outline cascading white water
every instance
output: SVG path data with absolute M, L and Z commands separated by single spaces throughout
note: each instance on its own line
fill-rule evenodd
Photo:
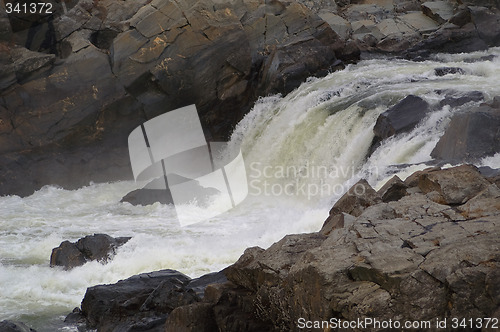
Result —
M 119 202 L 122 196 L 138 186 L 130 182 L 95 184 L 73 191 L 47 186 L 29 197 L 0 197 L 0 320 L 11 319 L 27 322 L 39 331 L 71 330 L 62 323 L 63 317 L 79 304 L 87 287 L 97 284 L 111 283 L 138 273 L 167 268 L 177 269 L 193 277 L 221 269 L 237 260 L 247 246 L 267 247 L 287 234 L 318 231 L 333 202 L 357 180 L 365 176 L 373 186 L 378 186 L 390 176 L 397 173 L 403 178 L 415 170 L 423 168 L 452 114 L 461 109 L 437 108 L 412 132 L 387 139 L 368 159 L 366 155 L 373 138 L 372 129 L 379 114 L 409 94 L 420 96 L 435 106 L 440 98 L 436 90 L 452 89 L 459 92 L 482 91 L 487 99 L 500 94 L 500 47 L 486 52 L 456 55 L 437 55 L 433 61 L 415 62 L 382 59 L 365 61 L 321 79 L 311 79 L 286 97 L 272 96 L 260 99 L 251 111 L 236 127 L 229 146 L 229 150 L 241 147 L 244 154 L 251 193 L 244 202 L 231 211 L 201 223 L 182 228 L 178 224 L 172 207 L 158 204 L 142 207 Z M 105 265 L 93 261 L 70 271 L 49 267 L 50 251 L 64 240 L 73 241 L 91 233 L 104 233 L 114 236 L 133 236 L 131 240 L 119 249 L 112 261 Z M 464 68 L 466 75 L 435 76 L 434 67 L 454 66 Z M 484 166 L 500 167 L 500 154 L 483 159 Z M 492 60 L 480 59 L 491 54 L 498 56 Z M 462 108 L 476 106 L 471 102 Z

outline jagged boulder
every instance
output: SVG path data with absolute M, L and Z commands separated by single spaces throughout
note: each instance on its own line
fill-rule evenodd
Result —
M 50 259 L 50 266 L 62 266 L 66 269 L 70 269 L 85 264 L 86 262 L 96 260 L 102 262 L 106 262 L 114 254 L 116 249 L 128 241 L 131 237 L 124 237 L 114 238 L 105 234 L 96 234 L 79 239 L 76 243 L 74 243 L 67 241 L 62 242 L 59 247 L 53 249 Z
M 109 331 L 130 330 L 130 328 L 151 328 L 163 323 L 167 313 L 172 310 L 168 308 L 169 302 L 156 303 L 157 296 L 164 291 L 166 296 L 174 295 L 180 303 L 186 304 L 196 301 L 195 294 L 183 291 L 185 285 L 189 282 L 190 278 L 177 271 L 169 270 L 162 270 L 156 272 L 141 274 L 111 285 L 100 285 L 88 288 L 81 305 L 82 313 L 90 328 L 97 328 L 101 331 Z M 149 310 L 140 310 L 145 304 Z
M 408 194 L 407 190 L 408 186 L 396 175 L 395 175 L 380 188 L 377 193 L 381 198 L 383 202 L 397 201 Z
M 326 235 L 330 234 L 332 230 L 339 228 L 343 228 L 349 221 L 362 214 L 364 210 L 370 206 L 380 202 L 381 198 L 377 192 L 372 188 L 366 180 L 361 179 L 344 194 L 333 206 L 329 213 L 329 217 L 326 219 L 320 232 L 321 234 Z
M 342 196 L 334 205 L 329 214 L 340 212 L 350 214 L 357 217 L 368 207 L 381 201 L 381 199 L 377 193 L 369 184 L 366 180 L 363 179 L 358 181 L 355 185 L 350 188 L 347 193 Z
M 453 4 L 447 1 L 427 1 L 422 4 L 423 13 L 441 24 L 446 22 L 452 18 L 454 14 L 454 8 Z

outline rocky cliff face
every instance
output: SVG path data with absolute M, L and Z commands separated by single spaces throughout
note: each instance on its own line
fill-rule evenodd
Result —
M 341 63 L 337 58 L 343 58 L 343 44 L 337 35 L 323 20 L 299 3 L 282 4 L 278 2 L 248 1 L 225 3 L 206 1 L 81 1 L 66 13 L 52 19 L 47 33 L 37 37 L 44 40 L 48 33 L 55 42 L 54 54 L 39 53 L 42 49 L 29 45 L 35 52 L 14 44 L 2 43 L 2 70 L 7 74 L 0 79 L 1 96 L 0 109 L 1 123 L 0 162 L 2 169 L 0 194 L 28 194 L 45 184 L 56 184 L 68 187 L 78 187 L 92 181 L 106 181 L 131 177 L 127 149 L 127 137 L 131 130 L 148 119 L 172 109 L 195 102 L 210 137 L 224 138 L 259 96 L 277 92 L 286 93 L 295 88 L 309 76 L 325 74 Z M 29 35 L 36 32 L 39 26 L 11 34 L 11 40 L 25 46 Z
M 168 331 L 300 331 L 300 321 L 320 321 L 333 319 L 351 321 L 369 318 L 389 321 L 430 321 L 434 323 L 436 319 L 500 317 L 500 190 L 496 183 L 497 178 L 483 176 L 475 166 L 464 165 L 448 169 L 432 168 L 414 173 L 403 181 L 395 177 L 377 192 L 363 179 L 334 205 L 321 231 L 316 233 L 287 236 L 266 250 L 256 247 L 247 249 L 237 262 L 223 271 L 229 281 L 218 279 L 201 283 L 204 294 L 184 304 L 177 299 L 189 296 L 189 279 L 184 280 L 178 293 L 154 291 L 135 292 L 142 295 L 128 297 L 126 311 L 116 309 L 124 292 L 112 293 L 114 289 L 137 278 L 113 285 L 90 288 L 82 303 L 83 315 L 81 320 L 102 331 L 116 331 L 108 321 L 120 320 L 120 331 L 130 331 L 139 317 L 167 317 L 158 329 Z M 170 308 L 163 311 L 143 309 L 150 298 L 158 300 L 154 306 Z M 91 306 L 92 301 L 115 293 L 104 302 Z M 96 317 L 105 317 L 106 324 L 101 326 Z M 367 326 L 369 331 L 378 330 Z
M 289 92 L 310 76 L 320 76 L 349 62 L 359 60 L 360 51 L 400 53 L 410 49 L 408 56 L 421 58 L 435 50 L 460 52 L 483 49 L 500 43 L 499 14 L 495 0 L 458 4 L 450 2 L 390 1 L 373 1 L 359 4 L 348 1 L 279 1 L 245 0 L 230 1 L 72 0 L 61 4 L 53 1 L 54 13 L 50 15 L 15 15 L 0 11 L 0 164 L 0 195 L 11 194 L 28 195 L 43 185 L 52 184 L 75 188 L 89 183 L 131 178 L 127 149 L 127 138 L 130 131 L 148 119 L 171 109 L 196 103 L 209 138 L 227 138 L 232 128 L 250 108 L 259 96 Z

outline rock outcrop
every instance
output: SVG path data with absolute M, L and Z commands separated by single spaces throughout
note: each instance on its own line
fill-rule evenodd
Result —
M 405 181 L 406 194 L 398 200 L 383 202 L 376 200 L 369 206 L 360 205 L 361 214 L 344 227 L 331 230 L 327 238 L 316 234 L 301 235 L 289 235 L 266 250 L 256 248 L 247 250 L 237 263 L 227 268 L 226 273 L 230 281 L 258 296 L 254 307 L 261 320 L 273 324 L 273 329 L 279 331 L 298 331 L 298 318 L 304 318 L 311 321 L 336 319 L 353 320 L 371 317 L 381 320 L 432 320 L 450 317 L 492 317 L 500 304 L 499 290 L 500 278 L 498 261 L 500 250 L 499 234 L 500 194 L 497 186 L 489 182 L 472 166 L 462 166 L 446 170 L 432 169 L 415 174 Z M 393 181 L 400 187 L 399 181 Z
M 114 238 L 105 234 L 95 234 L 80 239 L 74 243 L 67 241 L 62 242 L 59 247 L 53 249 L 50 259 L 50 266 L 61 266 L 67 269 L 71 269 L 75 267 L 83 265 L 87 262 L 96 260 L 105 263 L 111 256 L 115 254 L 115 250 L 120 246 L 126 243 L 131 237 L 124 237 Z
M 472 52 L 486 49 L 491 46 L 496 45 L 500 39 L 500 13 L 497 6 L 493 6 L 491 10 L 484 7 L 478 7 L 473 5 L 467 6 L 464 5 L 455 7 L 450 11 L 448 3 L 447 5 L 448 9 L 439 10 L 444 17 L 449 17 L 449 13 L 454 15 L 438 28 L 439 29 L 432 33 L 426 38 L 418 42 L 413 46 L 408 48 L 405 52 L 408 58 L 417 59 L 425 58 L 433 52 L 457 53 L 460 52 Z M 441 0 L 437 3 L 443 3 Z
M 196 283 L 174 271 L 160 271 L 156 282 L 154 274 L 137 276 L 113 285 L 90 287 L 82 304 L 82 312 L 92 328 L 96 327 L 101 331 L 115 331 L 118 325 L 122 331 L 132 331 L 134 324 L 158 323 L 158 331 L 301 331 L 299 320 L 336 322 L 375 319 L 402 323 L 406 321 L 430 321 L 466 317 L 474 320 L 485 317 L 499 318 L 500 294 L 500 190 L 492 177 L 485 178 L 474 166 L 465 165 L 448 169 L 432 168 L 414 173 L 403 181 L 395 176 L 377 192 L 365 181 L 360 181 L 336 203 L 321 232 L 287 236 L 266 250 L 256 247 L 247 249 L 237 262 L 222 271 L 228 279 L 210 276 L 196 288 L 205 292 L 196 296 L 189 291 L 189 285 Z M 128 285 L 137 281 L 148 285 L 149 290 L 132 294 Z M 343 222 L 331 223 L 332 216 L 341 216 Z M 179 287 L 176 297 L 172 295 L 171 287 Z M 497 174 L 492 170 L 482 169 L 490 175 Z M 381 330 L 369 325 L 366 330 Z

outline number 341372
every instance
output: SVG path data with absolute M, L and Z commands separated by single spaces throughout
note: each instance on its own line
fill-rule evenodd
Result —
M 39 3 L 33 2 L 28 3 L 22 3 L 24 4 L 16 3 L 5 3 L 6 10 L 7 14 L 51 14 L 53 13 L 53 6 L 51 3 L 37 2 Z

